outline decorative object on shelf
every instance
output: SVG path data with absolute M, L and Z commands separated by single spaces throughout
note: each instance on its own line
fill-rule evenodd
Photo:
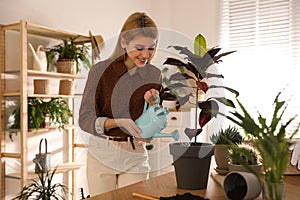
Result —
M 175 46 L 170 46 L 186 56 L 185 60 L 188 62 L 184 62 L 176 58 L 167 58 L 163 64 L 168 65 L 177 66 L 180 70 L 170 76 L 170 80 L 176 82 L 164 88 L 160 95 L 162 96 L 167 93 L 171 93 L 176 88 L 184 88 L 193 89 L 193 91 L 182 97 L 176 94 L 179 104 L 183 105 L 188 102 L 191 96 L 194 96 L 196 100 L 195 103 L 196 108 L 195 117 L 195 129 L 187 128 L 185 129 L 185 133 L 190 139 L 195 138 L 194 142 L 183 142 L 170 144 L 170 152 L 173 157 L 177 183 L 178 187 L 192 189 L 203 189 L 207 187 L 211 157 L 214 151 L 214 144 L 202 143 L 197 142 L 197 136 L 202 132 L 202 128 L 214 117 L 217 115 L 219 106 L 217 102 L 224 104 L 226 106 L 235 107 L 232 101 L 223 97 L 209 97 L 204 101 L 198 101 L 199 91 L 206 93 L 209 89 L 220 88 L 225 89 L 233 93 L 237 96 L 238 92 L 228 87 L 216 85 L 208 85 L 205 81 L 206 79 L 215 78 L 223 78 L 223 76 L 219 74 L 214 74 L 207 71 L 209 67 L 220 62 L 220 58 L 235 52 L 233 51 L 224 53 L 217 55 L 221 49 L 215 47 L 211 49 L 206 49 L 206 39 L 200 34 L 194 38 L 194 53 L 190 51 L 187 47 Z M 199 161 L 203 161 L 202 168 L 195 168 L 193 163 L 187 163 L 187 160 L 192 160 L 192 158 Z M 184 177 L 189 177 L 190 181 L 187 185 L 180 183 L 182 175 Z M 191 85 L 182 83 L 181 80 L 188 80 Z M 199 117 L 199 121 L 197 120 L 198 116 L 198 106 L 201 110 Z M 178 171 L 184 172 L 179 176 Z M 198 123 L 199 122 L 200 129 L 197 129 Z M 184 169 L 178 169 L 184 167 Z
M 229 157 L 228 155 L 229 161 L 228 165 L 229 169 L 229 172 L 236 171 L 241 171 L 246 172 L 255 173 L 256 176 L 259 177 L 261 173 L 262 165 L 259 153 L 253 146 L 246 144 L 236 145 L 238 144 L 231 144 L 230 146 L 229 153 Z
M 34 79 L 34 94 L 50 94 L 50 81 L 46 79 Z
M 214 152 L 216 164 L 217 165 L 216 170 L 219 174 L 224 174 L 228 173 L 229 168 L 228 167 L 228 162 L 230 142 L 236 144 L 241 144 L 243 140 L 243 138 L 239 131 L 236 127 L 228 126 L 227 128 L 223 129 L 220 130 L 217 134 L 213 134 L 210 138 L 210 139 L 214 145 L 215 144 Z
M 35 164 L 35 173 L 39 174 L 40 173 L 47 173 L 51 168 L 51 155 L 48 151 L 48 147 L 47 140 L 46 138 L 42 138 L 40 141 L 39 146 L 39 152 L 38 155 L 37 153 L 33 161 Z M 45 144 L 45 151 L 46 152 L 42 153 L 42 144 L 43 140 Z
M 283 116 L 287 108 L 287 102 L 278 100 L 281 92 L 279 92 L 276 97 L 273 104 L 274 108 L 272 118 L 268 119 L 262 116 L 259 111 L 257 119 L 250 115 L 243 104 L 237 99 L 238 104 L 241 111 L 239 113 L 237 110 L 233 111 L 228 115 L 226 115 L 227 118 L 239 126 L 244 129 L 246 135 L 251 138 L 251 142 L 259 152 L 262 158 L 263 167 L 265 175 L 263 190 L 263 199 L 269 199 L 278 200 L 284 199 L 284 187 L 283 176 L 289 161 L 289 149 L 292 144 L 291 140 L 299 130 L 300 123 L 296 123 L 294 131 L 290 133 L 287 132 L 287 127 L 295 120 L 296 116 L 291 118 L 285 122 Z M 248 166 L 246 162 L 244 166 Z
M 88 69 L 91 67 L 91 64 L 89 56 L 89 48 L 87 45 L 83 44 L 77 44 L 76 41 L 78 37 L 71 37 L 68 39 L 64 39 L 62 44 L 59 44 L 51 48 L 46 48 L 46 52 L 48 60 L 48 65 L 56 63 L 57 71 L 58 73 L 62 73 L 77 74 L 79 71 L 79 62 L 82 62 L 83 66 Z
M 47 115 L 49 116 L 50 126 L 51 127 L 57 127 L 60 129 L 64 129 L 66 124 L 68 124 L 68 121 L 71 116 L 72 118 L 72 113 L 69 107 L 67 102 L 64 99 L 60 98 L 52 98 L 49 100 L 45 100 L 41 98 L 32 97 L 28 97 L 28 128 L 31 129 L 36 129 L 43 128 L 42 125 Z M 14 121 L 10 128 L 15 129 L 19 129 L 20 127 L 20 109 L 18 106 L 13 112 L 14 117 Z
M 69 79 L 62 79 L 61 81 L 60 79 L 59 86 L 59 95 L 73 95 L 74 93 L 75 82 L 73 80 Z
M 91 31 L 89 31 L 89 36 L 91 40 L 92 48 L 92 61 L 95 63 L 100 60 L 100 54 L 103 49 L 104 49 L 104 45 L 105 46 L 103 37 L 100 35 L 93 35 Z
M 34 179 L 29 183 L 23 187 L 19 195 L 13 198 L 13 200 L 20 200 L 35 199 L 48 200 L 52 199 L 63 200 L 67 199 L 67 196 L 72 194 L 69 194 L 67 186 L 64 185 L 60 183 L 53 183 L 53 178 L 55 174 L 56 170 L 56 169 L 51 172 L 50 174 L 50 171 L 46 173 L 38 173 L 38 180 Z
M 47 56 L 44 47 L 41 45 L 39 45 L 35 51 L 31 43 L 28 43 L 29 46 L 33 54 L 34 59 L 33 62 L 33 70 L 37 70 L 39 71 L 46 72 L 47 70 Z
M 225 177 L 223 185 L 224 190 L 226 195 L 228 199 L 234 199 L 232 200 L 239 199 L 247 199 L 245 200 L 251 199 L 255 199 L 260 195 L 261 191 L 261 185 L 260 181 L 254 174 L 247 172 L 233 171 L 235 172 L 231 172 Z

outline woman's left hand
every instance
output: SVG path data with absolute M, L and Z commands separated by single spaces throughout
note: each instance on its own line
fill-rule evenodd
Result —
M 159 95 L 159 91 L 155 89 L 151 89 L 147 91 L 146 91 L 144 95 L 144 97 L 145 101 L 149 103 L 150 106 L 155 105 L 158 99 L 157 98 L 158 93 Z

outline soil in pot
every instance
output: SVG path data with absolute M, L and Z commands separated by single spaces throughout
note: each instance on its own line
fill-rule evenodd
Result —
M 200 189 L 206 189 L 209 176 L 211 160 L 211 157 L 214 153 L 214 145 L 207 143 L 197 143 L 181 142 L 176 143 L 171 143 L 169 147 L 170 147 L 170 152 L 173 157 L 177 186 L 179 188 L 195 190 Z

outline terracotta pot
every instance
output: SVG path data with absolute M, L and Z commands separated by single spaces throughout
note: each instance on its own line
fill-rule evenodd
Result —
M 170 153 L 173 157 L 177 186 L 179 188 L 194 190 L 201 189 L 206 189 L 207 185 L 209 174 L 210 169 L 211 157 L 214 153 L 214 145 L 207 143 L 196 143 L 196 144 L 188 142 L 178 142 L 176 143 L 172 143 L 169 145 L 170 149 Z

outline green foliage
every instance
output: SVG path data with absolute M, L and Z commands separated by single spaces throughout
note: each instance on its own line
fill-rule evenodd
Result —
M 68 123 L 68 118 L 72 117 L 72 113 L 69 107 L 67 102 L 61 98 L 51 98 L 51 99 L 47 101 L 40 98 L 31 97 L 29 98 L 28 99 L 28 129 L 37 129 L 42 127 L 42 123 L 45 119 L 45 115 L 47 114 L 49 115 L 50 123 L 54 125 L 58 126 L 59 129 L 64 128 L 64 125 Z M 15 129 L 19 129 L 20 127 L 20 106 L 13 111 L 14 118 L 14 122 L 11 126 L 10 128 Z
M 89 51 L 89 47 L 84 44 L 76 44 L 75 41 L 79 36 L 75 36 L 77 37 L 71 37 L 68 39 L 64 39 L 62 44 L 59 44 L 51 48 L 46 48 L 46 53 L 49 65 L 50 64 L 54 64 L 57 60 L 57 55 L 58 57 L 58 62 L 59 60 L 68 59 L 75 60 L 77 72 L 79 71 L 79 61 L 80 63 L 81 61 L 88 70 L 91 66 L 90 60 L 88 55 Z
M 214 64 L 221 62 L 221 58 L 235 52 L 233 51 L 218 54 L 221 50 L 221 48 L 214 47 L 209 50 L 206 46 L 206 41 L 204 35 L 198 34 L 194 40 L 194 52 L 190 51 L 187 47 L 175 46 L 169 46 L 177 50 L 181 54 L 185 56 L 184 61 L 176 58 L 169 57 L 164 61 L 163 65 L 170 65 L 178 67 L 179 71 L 173 74 L 169 78 L 171 84 L 164 88 L 160 95 L 162 100 L 170 96 L 170 93 L 177 97 L 179 106 L 188 103 L 191 96 L 197 97 L 196 98 L 195 106 L 200 108 L 201 110 L 199 114 L 199 123 L 200 129 L 191 129 L 189 128 L 185 129 L 185 133 L 190 139 L 194 137 L 196 142 L 196 136 L 202 132 L 202 128 L 214 117 L 218 114 L 219 108 L 218 102 L 226 106 L 235 107 L 235 106 L 231 100 L 224 97 L 207 97 L 205 101 L 198 101 L 198 95 L 200 90 L 205 94 L 208 90 L 221 88 L 233 93 L 237 96 L 240 94 L 235 90 L 221 85 L 208 85 L 206 80 L 213 78 L 225 78 L 220 74 L 216 74 L 208 72 L 208 69 Z M 193 89 L 183 96 L 177 95 L 173 91 L 179 88 L 188 89 Z M 187 84 L 183 83 L 182 80 L 186 80 Z
M 50 172 L 44 173 L 39 173 L 38 176 L 38 180 L 33 179 L 31 183 L 23 187 L 21 192 L 20 193 L 17 197 L 13 198 L 13 200 L 23 200 L 32 199 L 49 200 L 51 199 L 62 200 L 66 199 L 66 196 L 68 192 L 68 188 L 65 185 L 58 183 L 53 184 L 53 177 L 56 171 L 56 168 L 50 175 Z
M 221 129 L 217 134 L 213 134 L 210 138 L 211 142 L 215 144 L 224 144 L 229 145 L 230 143 L 231 142 L 235 144 L 241 144 L 243 140 L 243 138 L 239 131 L 236 127 L 232 127 L 230 126 L 225 129 Z
M 260 112 L 256 120 L 249 113 L 241 102 L 237 99 L 238 104 L 241 109 L 241 112 L 236 111 L 236 110 L 226 117 L 233 122 L 244 129 L 247 136 L 250 136 L 252 142 L 255 147 L 259 152 L 262 158 L 263 162 L 264 169 L 266 176 L 266 181 L 275 182 L 282 182 L 283 174 L 287 167 L 288 159 L 289 148 L 292 144 L 291 139 L 299 130 L 300 123 L 297 123 L 297 127 L 295 131 L 289 134 L 287 132 L 287 127 L 295 120 L 296 116 L 291 118 L 285 123 L 283 121 L 283 115 L 287 107 L 286 101 L 279 101 L 279 96 L 281 93 L 279 92 L 274 101 L 274 109 L 271 121 L 267 125 L 267 119 L 260 114 Z
M 203 57 L 204 55 L 208 50 L 207 48 L 206 50 L 206 40 L 204 36 L 200 34 L 199 34 L 195 37 L 194 42 L 194 53 L 199 56 Z

